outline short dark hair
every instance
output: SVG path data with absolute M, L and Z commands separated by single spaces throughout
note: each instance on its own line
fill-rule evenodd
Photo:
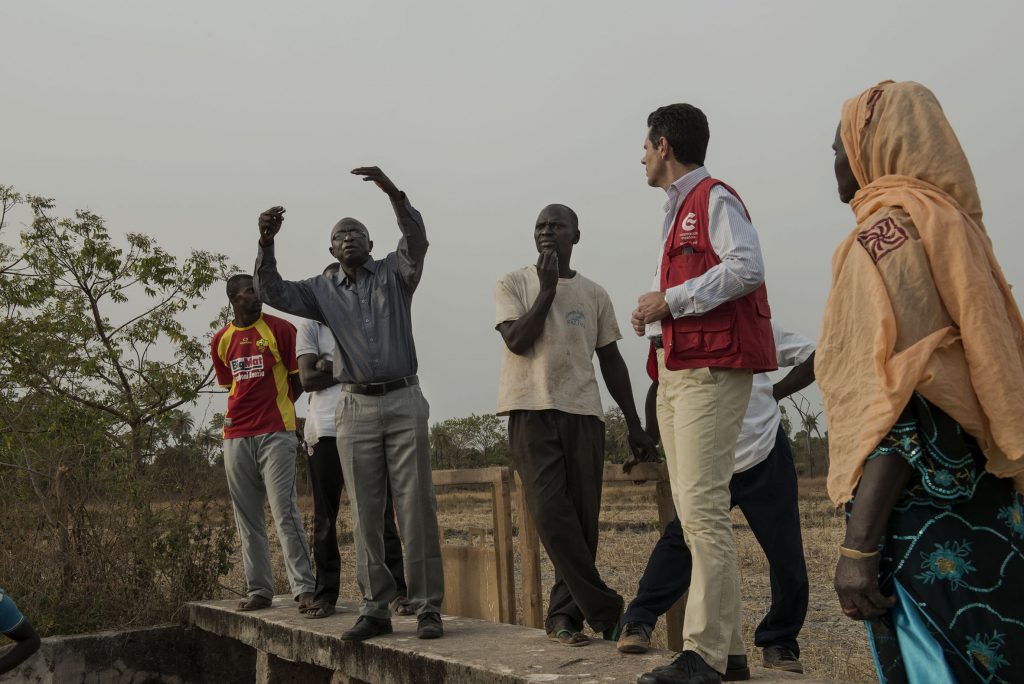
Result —
M 689 104 L 679 103 L 660 107 L 648 116 L 647 124 L 650 129 L 649 136 L 652 145 L 657 146 L 663 136 L 671 147 L 675 157 L 681 163 L 691 163 L 703 166 L 709 140 L 709 128 L 706 116 L 700 109 Z
M 226 283 L 226 293 L 229 298 L 240 289 L 240 284 L 244 281 L 252 281 L 253 279 L 252 275 L 244 273 L 240 273 L 231 276 Z
M 578 229 L 579 225 L 578 217 L 575 211 L 567 205 L 559 203 L 555 203 L 548 206 L 560 208 L 567 214 L 571 222 L 572 228 Z

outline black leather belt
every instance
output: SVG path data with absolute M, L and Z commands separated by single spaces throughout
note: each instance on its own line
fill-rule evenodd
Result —
M 395 390 L 418 385 L 419 381 L 417 375 L 413 375 L 391 381 L 380 383 L 341 383 L 341 391 L 366 395 L 381 396 Z
M 657 349 L 663 349 L 663 336 L 659 335 L 651 338 L 652 345 Z

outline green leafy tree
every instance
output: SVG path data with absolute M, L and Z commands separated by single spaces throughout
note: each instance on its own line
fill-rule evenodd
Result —
M 30 218 L 16 245 L 0 241 L 0 310 L 6 330 L 0 341 L 0 505 L 4 533 L 0 569 L 5 588 L 17 591 L 42 630 L 68 632 L 171 620 L 184 601 L 214 594 L 219 575 L 226 571 L 235 533 L 224 522 L 228 509 L 209 494 L 210 459 L 195 448 L 190 416 L 182 410 L 212 383 L 207 343 L 211 331 L 196 335 L 181 321 L 229 271 L 225 256 L 197 250 L 180 260 L 141 232 L 113 237 L 100 216 L 82 209 L 70 217 L 55 217 L 54 201 L 0 186 L 0 232 L 7 228 L 13 212 L 25 210 Z
M 102 218 L 87 210 L 76 211 L 74 217 L 54 217 L 52 199 L 30 196 L 23 198 L 4 188 L 4 212 L 24 200 L 33 214 L 30 227 L 21 234 L 21 257 L 4 271 L 0 286 L 0 298 L 6 306 L 6 334 L 3 339 L 3 373 L 8 388 L 36 392 L 106 415 L 110 420 L 110 436 L 134 464 L 142 464 L 152 437 L 149 428 L 157 419 L 195 400 L 199 392 L 211 385 L 212 373 L 205 338 L 188 333 L 179 316 L 199 303 L 213 284 L 224 281 L 230 270 L 225 256 L 198 250 L 180 261 L 142 233 L 128 233 L 123 242 L 112 239 Z
M 472 414 L 467 417 L 450 419 L 434 424 L 430 432 L 432 467 L 439 469 L 469 468 L 509 464 L 507 433 L 502 420 L 494 414 Z

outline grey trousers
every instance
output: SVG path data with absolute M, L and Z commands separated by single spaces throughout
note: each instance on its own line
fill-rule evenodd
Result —
M 284 562 L 292 595 L 315 591 L 315 581 L 311 567 L 308 543 L 297 504 L 295 467 L 297 439 L 294 433 L 281 431 L 251 437 L 224 439 L 224 464 L 237 527 L 239 533 L 248 595 L 270 598 L 274 596 L 270 553 L 264 514 L 264 502 L 268 499 L 284 558 Z
M 383 532 L 387 487 L 390 483 L 399 530 L 405 549 L 407 596 L 417 614 L 439 612 L 444 594 L 444 576 L 437 522 L 437 511 L 430 464 L 428 427 L 429 407 L 418 385 L 375 396 L 342 392 L 336 415 L 339 455 L 351 502 L 356 556 L 356 577 L 361 597 L 360 614 L 376 618 L 390 618 L 389 602 L 396 594 L 396 584 L 386 562 Z

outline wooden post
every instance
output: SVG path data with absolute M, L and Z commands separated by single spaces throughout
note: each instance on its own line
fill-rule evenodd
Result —
M 433 472 L 433 482 L 436 487 L 443 487 L 465 485 L 489 485 L 492 507 L 495 563 L 497 571 L 498 622 L 514 624 L 516 611 L 514 575 L 514 559 L 510 486 L 510 469 L 506 467 L 489 467 L 491 468 L 456 470 L 442 470 Z
M 515 496 L 518 514 L 520 554 L 522 567 L 521 590 L 523 612 L 522 625 L 543 629 L 543 606 L 541 594 L 541 584 L 539 538 L 526 504 L 525 490 L 518 474 L 515 475 L 516 491 Z
M 510 468 L 497 468 L 492 486 L 493 492 L 493 516 L 494 542 L 497 553 L 497 562 L 499 575 L 500 622 L 514 624 L 516 610 L 514 575 L 514 562 L 510 482 Z
M 683 651 L 683 624 L 687 597 L 685 593 L 666 613 L 667 644 L 669 649 L 676 651 Z M 670 483 L 667 478 L 657 482 L 656 486 L 659 522 L 662 532 L 676 514 Z

